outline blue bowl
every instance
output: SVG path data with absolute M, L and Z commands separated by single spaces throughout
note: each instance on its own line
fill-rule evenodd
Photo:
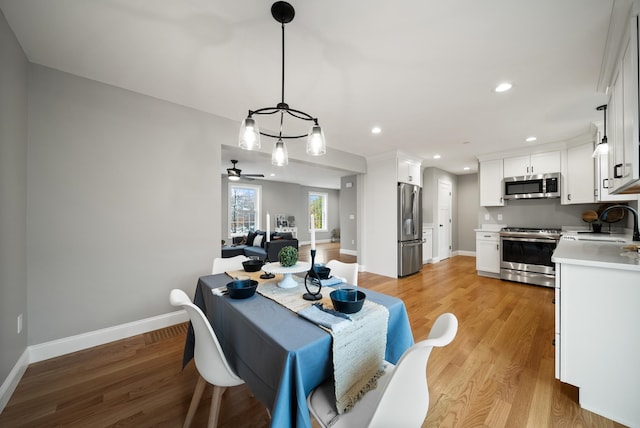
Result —
M 347 314 L 355 313 L 361 310 L 366 298 L 365 292 L 353 289 L 336 289 L 329 294 L 335 310 Z
M 235 280 L 227 284 L 227 288 L 228 292 L 230 298 L 235 299 L 244 299 L 250 297 L 254 295 L 259 281 L 248 279 L 243 279 L 241 280 Z
M 327 279 L 329 278 L 331 269 L 323 265 L 319 265 L 317 264 L 313 266 L 320 279 Z

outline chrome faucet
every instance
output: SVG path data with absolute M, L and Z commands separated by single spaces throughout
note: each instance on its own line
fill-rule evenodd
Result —
M 608 212 L 613 209 L 621 208 L 629 210 L 633 215 L 634 218 L 633 223 L 633 241 L 640 241 L 640 235 L 638 223 L 638 212 L 630 206 L 624 205 L 615 205 L 608 207 L 600 214 L 599 219 L 605 222 Z

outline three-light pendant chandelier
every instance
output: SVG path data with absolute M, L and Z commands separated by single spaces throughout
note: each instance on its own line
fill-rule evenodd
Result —
M 288 164 L 288 154 L 284 140 L 291 139 L 307 138 L 306 153 L 315 156 L 324 155 L 326 151 L 326 145 L 323 131 L 318 123 L 318 119 L 305 112 L 291 108 L 284 100 L 284 89 L 285 79 L 284 75 L 285 65 L 285 25 L 293 20 L 295 13 L 293 6 L 284 1 L 278 1 L 271 6 L 271 14 L 276 21 L 281 23 L 282 35 L 282 80 L 281 101 L 274 107 L 266 107 L 255 110 L 249 110 L 248 115 L 243 121 L 240 129 L 239 140 L 239 147 L 248 150 L 256 150 L 261 148 L 260 135 L 277 139 L 272 152 L 272 164 L 282 166 Z M 299 135 L 287 135 L 283 131 L 285 113 L 297 119 L 313 122 L 308 133 Z M 280 113 L 280 128 L 278 134 L 261 131 L 253 115 L 271 115 Z

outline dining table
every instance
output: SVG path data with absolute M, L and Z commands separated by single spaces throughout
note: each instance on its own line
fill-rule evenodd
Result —
M 312 427 L 306 397 L 314 388 L 333 375 L 332 336 L 330 332 L 303 318 L 293 311 L 258 293 L 246 299 L 234 299 L 217 291 L 232 280 L 227 274 L 216 274 L 199 277 L 193 302 L 204 312 L 216 335 L 230 366 L 245 382 L 256 398 L 270 410 L 272 427 Z M 362 287 L 357 288 L 365 292 L 368 300 L 386 307 L 389 312 L 385 353 L 385 360 L 395 364 L 414 341 L 405 306 L 402 300 Z M 185 344 L 183 366 L 193 358 L 195 336 L 190 325 Z M 301 284 L 299 292 L 304 293 L 305 287 Z

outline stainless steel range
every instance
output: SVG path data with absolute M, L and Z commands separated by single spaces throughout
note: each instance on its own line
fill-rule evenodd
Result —
M 539 228 L 507 227 L 500 230 L 501 250 L 500 273 L 501 279 L 550 287 L 555 287 L 555 264 L 551 261 L 551 257 L 561 236 L 561 230 L 552 228 Z

